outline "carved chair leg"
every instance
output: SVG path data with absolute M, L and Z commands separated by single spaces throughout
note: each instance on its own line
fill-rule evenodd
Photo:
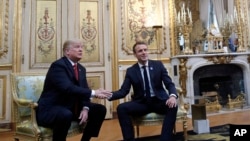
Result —
M 184 137 L 184 141 L 187 141 L 187 135 L 188 137 L 187 132 L 187 120 L 183 120 L 183 129 Z

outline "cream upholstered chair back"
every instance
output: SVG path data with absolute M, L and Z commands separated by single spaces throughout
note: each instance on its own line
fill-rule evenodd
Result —
M 14 73 L 12 74 L 11 75 L 11 82 L 12 92 L 13 104 L 12 109 L 14 117 L 15 127 L 15 132 L 14 137 L 15 141 L 22 140 L 46 141 L 48 141 L 52 140 L 52 137 L 53 131 L 49 128 L 42 127 L 37 125 L 36 118 L 36 107 L 38 106 L 37 102 L 41 94 L 43 87 L 45 78 L 45 74 L 37 73 Z M 76 122 L 72 122 L 70 129 L 68 133 L 68 136 L 72 136 L 83 132 L 83 130 L 84 126 L 78 126 L 80 125 Z

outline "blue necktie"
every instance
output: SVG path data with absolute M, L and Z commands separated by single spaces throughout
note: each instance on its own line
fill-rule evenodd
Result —
M 146 98 L 149 99 L 151 97 L 150 93 L 149 80 L 148 78 L 146 66 L 141 67 L 143 68 L 144 79 L 145 87 Z

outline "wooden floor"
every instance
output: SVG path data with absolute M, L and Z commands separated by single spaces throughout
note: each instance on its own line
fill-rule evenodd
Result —
M 233 124 L 246 124 L 250 125 L 250 109 L 243 109 L 245 110 L 240 110 L 224 112 L 223 111 L 219 113 L 215 114 L 210 114 L 206 116 L 209 120 L 210 126 L 214 126 L 226 124 L 230 123 Z M 107 119 L 109 120 L 105 120 L 102 127 L 98 138 L 92 138 L 91 141 L 117 141 L 122 140 L 122 136 L 119 124 L 117 119 Z M 161 128 L 161 126 L 145 126 L 140 128 L 140 135 L 142 136 L 146 136 L 159 135 Z M 13 132 L 0 132 L 0 141 L 13 141 Z M 68 141 L 79 141 L 82 135 L 78 135 L 78 136 L 71 137 L 66 140 Z M 189 118 L 188 123 L 188 130 L 193 130 L 191 118 Z M 180 124 L 178 121 L 177 126 L 177 132 L 182 130 L 181 122 Z

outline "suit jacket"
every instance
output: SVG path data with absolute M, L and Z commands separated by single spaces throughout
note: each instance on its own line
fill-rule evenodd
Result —
M 177 97 L 177 94 L 175 86 L 168 74 L 168 73 L 161 61 L 149 60 L 148 63 L 150 77 L 151 83 L 152 88 L 157 98 L 161 100 L 166 100 L 170 97 L 169 96 L 163 86 L 164 83 L 166 89 L 167 89 L 169 94 L 175 94 Z M 144 90 L 144 86 L 143 79 L 142 77 L 140 68 L 138 63 L 135 64 L 129 68 L 127 70 L 124 81 L 121 87 L 118 91 L 113 92 L 113 96 L 108 100 L 113 100 L 122 98 L 126 96 L 130 91 L 132 85 L 133 89 L 134 94 L 132 98 L 132 100 L 138 100 L 144 98 L 144 94 L 145 94 Z
M 82 106 L 87 106 L 90 104 L 91 90 L 88 86 L 86 76 L 86 70 L 82 65 L 78 64 L 79 78 L 78 82 L 75 77 L 73 67 L 72 65 L 66 57 L 63 57 L 58 60 L 52 63 L 47 73 L 46 78 L 44 83 L 44 87 L 41 95 L 38 101 L 39 105 L 38 105 L 40 109 L 47 108 L 58 105 L 71 109 L 74 107 L 75 102 L 79 102 L 79 107 Z

